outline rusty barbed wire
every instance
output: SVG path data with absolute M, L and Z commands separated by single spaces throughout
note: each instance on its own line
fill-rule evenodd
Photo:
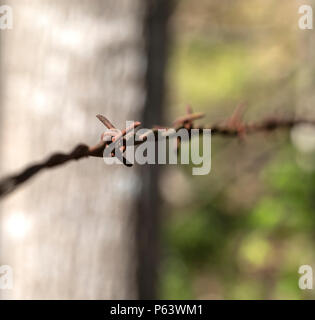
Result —
M 119 147 L 112 150 L 110 156 L 116 157 L 125 165 L 129 167 L 133 165 L 128 162 L 124 156 L 124 152 L 126 149 L 126 144 L 130 137 L 128 133 L 134 129 L 138 128 L 141 124 L 140 122 L 135 122 L 129 127 L 121 131 L 116 128 L 105 116 L 97 115 L 97 118 L 105 125 L 108 130 L 101 135 L 101 141 L 94 146 L 90 147 L 84 144 L 78 144 L 70 153 L 54 153 L 45 160 L 26 167 L 23 171 L 0 180 L 0 198 L 2 198 L 15 190 L 22 184 L 37 174 L 44 169 L 48 169 L 60 166 L 70 161 L 77 160 L 89 157 L 103 157 L 104 151 L 112 144 Z M 275 117 L 271 117 L 255 123 L 249 124 L 242 123 L 240 107 L 238 107 L 232 116 L 224 123 L 205 126 L 194 126 L 194 121 L 204 117 L 204 113 L 193 113 L 190 107 L 187 107 L 187 114 L 175 120 L 172 127 L 164 127 L 156 126 L 147 132 L 156 132 L 160 129 L 173 129 L 177 131 L 183 128 L 188 130 L 195 129 L 211 129 L 212 135 L 220 135 L 230 137 L 238 137 L 242 138 L 246 135 L 262 132 L 269 132 L 278 129 L 289 129 L 300 124 L 307 124 L 315 126 L 315 120 L 301 119 L 280 119 Z M 147 133 L 137 137 L 135 145 L 143 143 L 147 137 Z

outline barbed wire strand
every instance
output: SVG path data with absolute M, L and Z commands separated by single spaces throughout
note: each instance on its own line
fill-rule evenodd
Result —
M 126 149 L 126 143 L 130 138 L 128 133 L 142 124 L 139 122 L 135 122 L 128 128 L 121 131 L 116 129 L 114 125 L 105 117 L 97 114 L 97 118 L 109 129 L 101 135 L 101 141 L 97 145 L 90 147 L 84 144 L 78 144 L 70 153 L 54 153 L 45 160 L 28 166 L 20 172 L 12 175 L 0 180 L 0 199 L 11 193 L 24 183 L 43 170 L 57 167 L 74 160 L 78 160 L 89 157 L 103 157 L 104 150 L 112 144 L 118 145 L 119 149 L 115 148 L 115 151 L 111 152 L 111 157 L 116 157 L 127 166 L 133 166 L 125 158 L 123 154 Z M 204 113 L 193 113 L 189 107 L 186 115 L 175 120 L 172 127 L 162 127 L 156 126 L 147 132 L 152 132 L 156 133 L 159 129 L 174 129 L 176 132 L 183 128 L 188 130 L 195 129 L 211 129 L 211 134 L 232 137 L 238 137 L 242 138 L 246 135 L 262 132 L 267 132 L 274 131 L 278 129 L 289 129 L 300 124 L 307 124 L 315 126 L 315 120 L 301 119 L 280 119 L 275 117 L 267 118 L 258 122 L 250 124 L 244 124 L 241 120 L 238 110 L 229 120 L 222 124 L 216 124 L 208 126 L 194 126 L 194 121 L 203 117 Z M 147 134 L 135 138 L 135 146 L 142 143 L 147 139 Z

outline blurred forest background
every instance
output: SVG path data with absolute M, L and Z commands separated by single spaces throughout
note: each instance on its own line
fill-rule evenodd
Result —
M 209 176 L 196 177 L 191 175 L 189 168 L 167 168 L 160 187 L 166 203 L 163 220 L 163 267 L 161 271 L 160 298 L 199 299 L 290 299 L 315 298 L 314 292 L 300 290 L 298 286 L 298 267 L 304 264 L 315 265 L 315 234 L 314 229 L 315 191 L 315 133 L 313 128 L 303 126 L 294 129 L 290 132 L 279 132 L 245 137 L 244 142 L 233 139 L 214 137 L 212 143 L 212 170 Z M 282 1 L 262 0 L 244 1 L 240 0 L 206 1 L 181 0 L 178 4 L 172 22 L 174 40 L 168 69 L 169 113 L 173 115 L 184 112 L 185 104 L 190 103 L 195 110 L 207 113 L 207 124 L 226 120 L 240 102 L 246 105 L 244 121 L 258 120 L 266 116 L 288 117 L 296 115 L 314 117 L 314 46 L 315 32 L 298 29 L 298 7 L 302 4 L 315 4 L 309 1 Z
M 243 140 L 236 138 L 212 137 L 212 172 L 206 176 L 192 176 L 189 166 L 155 166 L 131 169 L 120 166 L 105 167 L 102 159 L 82 160 L 42 174 L 1 203 L 1 224 L 0 263 L 13 266 L 15 289 L 11 292 L 0 292 L 2 298 L 115 299 L 157 298 L 172 299 L 315 299 L 315 291 L 303 291 L 298 288 L 299 267 L 306 264 L 315 267 L 315 128 L 303 125 L 291 130 L 245 136 Z M 169 0 L 46 0 L 7 0 L 14 10 L 14 29 L 1 34 L 1 177 L 56 150 L 69 150 L 80 140 L 92 145 L 104 129 L 95 119 L 95 114 L 102 113 L 121 129 L 127 120 L 141 120 L 145 127 L 171 124 L 173 119 L 185 113 L 188 104 L 197 112 L 204 112 L 207 116 L 198 123 L 213 124 L 226 122 L 238 105 L 244 104 L 243 122 L 259 121 L 270 116 L 281 118 L 298 116 L 315 119 L 315 31 L 298 29 L 298 9 L 301 4 L 315 4 L 307 0 L 176 0 L 172 9 Z

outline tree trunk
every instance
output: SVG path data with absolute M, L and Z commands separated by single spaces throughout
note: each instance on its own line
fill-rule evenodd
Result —
M 138 274 L 139 297 L 143 299 L 152 299 L 156 298 L 157 286 L 157 274 L 159 262 L 159 205 L 161 200 L 159 196 L 158 185 L 158 179 L 160 170 L 159 166 L 141 167 L 142 185 L 141 191 L 142 197 L 138 200 L 137 246 L 139 261 Z M 174 2 L 171 0 L 149 0 L 146 21 L 146 51 L 148 58 L 148 71 L 146 75 L 146 92 L 147 96 L 146 103 L 142 119 L 147 129 L 157 124 L 163 123 L 163 112 L 162 107 L 164 104 L 164 81 L 168 50 L 168 46 L 170 41 L 169 36 L 168 20 L 173 10 Z
M 150 75 L 151 58 L 145 42 L 151 37 L 144 37 L 150 0 L 52 0 L 48 1 L 36 0 L 6 1 L 13 8 L 14 22 L 13 29 L 2 32 L 1 53 L 1 107 L 2 111 L 1 142 L 1 174 L 7 173 L 56 150 L 69 150 L 78 142 L 94 144 L 104 129 L 94 116 L 99 113 L 105 114 L 118 127 L 123 128 L 126 120 L 138 120 L 144 118 L 145 108 L 157 111 L 157 104 L 149 104 L 151 88 L 156 87 L 156 94 L 162 96 L 163 69 L 155 81 Z M 140 199 L 146 201 L 141 192 L 144 188 L 155 191 L 156 179 L 150 179 L 151 170 L 147 171 L 142 179 L 141 171 L 120 166 L 106 166 L 102 159 L 91 158 L 67 165 L 40 175 L 3 201 L 1 207 L 1 240 L 0 263 L 12 266 L 14 274 L 14 290 L 0 292 L 3 298 L 22 299 L 132 299 L 142 297 L 139 273 L 139 264 L 157 268 L 145 262 L 146 252 L 138 249 L 140 237 L 136 235 Z M 165 37 L 165 18 L 160 26 Z M 148 242 L 146 249 L 154 254 Z M 151 285 L 153 289 L 156 279 L 154 275 Z M 148 78 L 152 79 L 152 83 L 146 84 Z M 156 207 L 157 203 L 151 202 L 151 207 Z M 151 213 L 146 211 L 148 220 Z

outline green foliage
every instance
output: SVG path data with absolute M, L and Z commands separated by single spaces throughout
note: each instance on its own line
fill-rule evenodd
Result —
M 210 201 L 204 198 L 200 199 L 203 205 L 187 211 L 180 210 L 174 213 L 173 219 L 168 220 L 165 229 L 165 241 L 170 249 L 166 256 L 174 264 L 168 269 L 167 276 L 161 280 L 166 288 L 166 283 L 176 283 L 168 286 L 162 297 L 182 298 L 197 297 L 192 289 L 200 273 L 204 273 L 215 276 L 219 281 L 221 288 L 221 298 L 239 299 L 286 298 L 298 299 L 312 297 L 312 292 L 307 294 L 298 288 L 298 269 L 301 264 L 312 264 L 315 260 L 315 253 L 313 249 L 315 236 L 314 201 L 315 173 L 305 173 L 297 166 L 294 156 L 295 152 L 292 148 L 284 147 L 273 160 L 261 173 L 261 182 L 266 186 L 266 191 L 255 203 L 252 208 L 243 212 L 236 211 L 231 213 L 226 211 L 224 195 Z
M 242 99 L 244 91 L 250 80 L 250 68 L 251 64 L 250 57 L 246 55 L 246 51 L 244 47 L 233 44 L 211 43 L 194 40 L 190 42 L 181 44 L 175 48 L 172 57 L 173 62 L 171 63 L 173 70 L 170 70 L 174 76 L 171 82 L 175 84 L 175 88 L 176 95 L 182 99 L 200 107 L 221 101 L 227 98 L 239 100 Z
M 191 167 L 183 168 L 193 192 L 191 205 L 172 207 L 170 217 L 165 220 L 163 228 L 163 267 L 161 271 L 161 298 L 174 298 L 287 299 L 315 298 L 313 293 L 300 290 L 298 286 L 298 267 L 303 264 L 315 265 L 315 173 L 303 170 L 297 163 L 297 154 L 288 141 L 281 140 L 280 148 L 271 150 L 262 164 L 252 156 L 277 144 L 280 133 L 262 138 L 245 139 L 244 143 L 235 145 L 224 139 L 213 138 L 212 149 L 213 157 L 211 174 L 205 177 L 191 177 Z M 199 1 L 197 6 L 192 0 L 180 1 L 178 12 L 176 41 L 171 55 L 169 72 L 170 104 L 176 108 L 172 113 L 182 113 L 186 103 L 191 105 L 197 111 L 204 111 L 208 114 L 210 123 L 226 119 L 238 103 L 248 101 L 248 117 L 256 120 L 279 111 L 285 115 L 296 106 L 296 70 L 299 60 L 296 50 L 298 35 L 289 28 L 296 24 L 296 6 L 291 3 L 281 4 L 274 1 L 255 1 L 249 6 L 249 1 L 237 0 L 227 5 L 220 2 Z M 254 171 L 241 164 L 253 159 Z

